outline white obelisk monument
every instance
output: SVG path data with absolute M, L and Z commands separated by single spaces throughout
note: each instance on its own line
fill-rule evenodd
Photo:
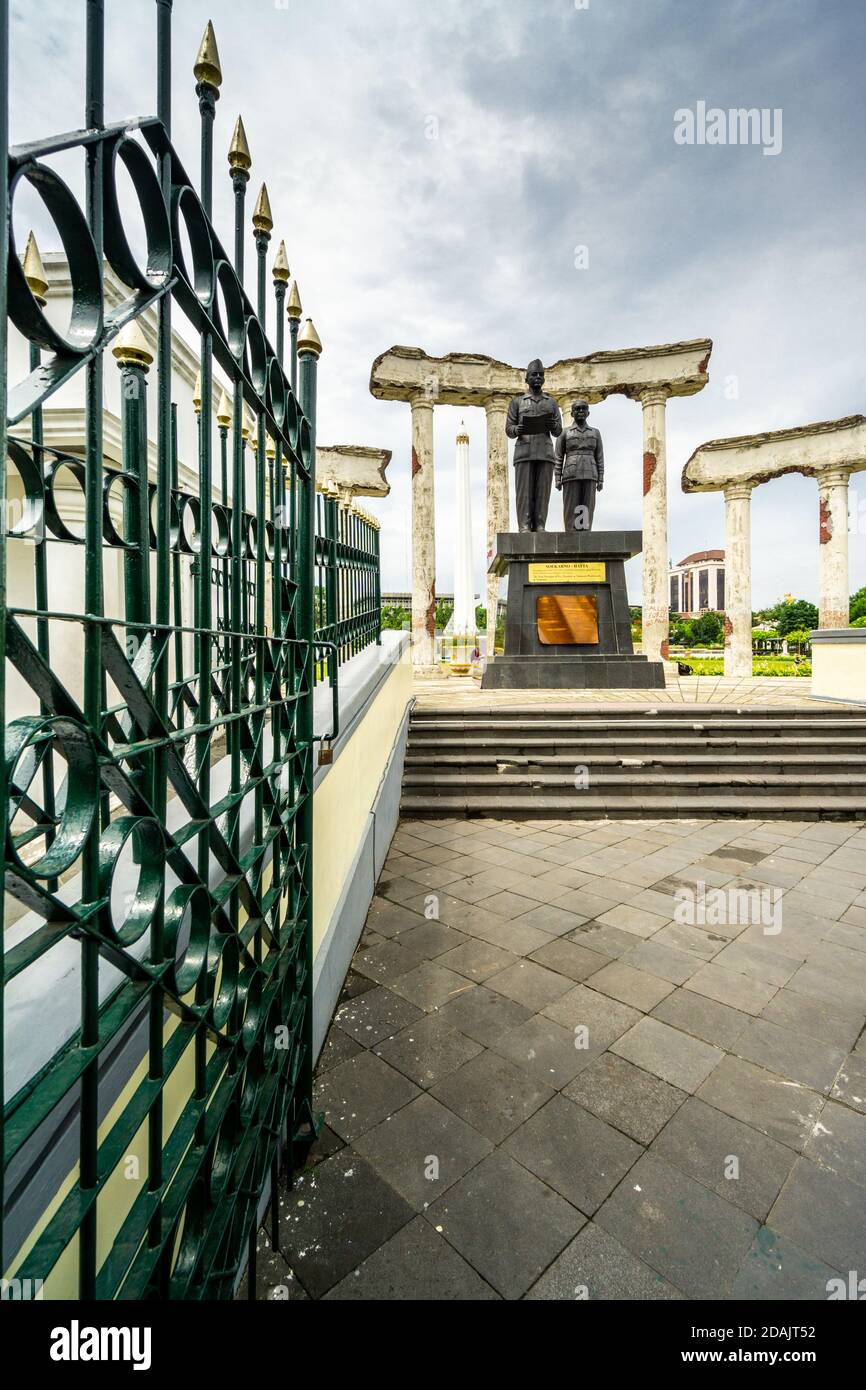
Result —
M 452 624 L 452 650 L 451 667 L 455 671 L 469 671 L 476 636 L 475 599 L 469 458 L 469 437 L 463 422 L 456 438 L 456 476 L 454 562 L 454 608 Z

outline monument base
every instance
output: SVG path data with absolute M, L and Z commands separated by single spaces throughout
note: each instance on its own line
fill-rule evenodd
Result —
M 483 689 L 664 689 L 664 664 L 634 653 L 624 571 L 625 560 L 641 552 L 641 532 L 581 532 L 565 533 L 500 533 L 489 573 L 509 576 L 504 654 L 488 662 L 481 684 Z

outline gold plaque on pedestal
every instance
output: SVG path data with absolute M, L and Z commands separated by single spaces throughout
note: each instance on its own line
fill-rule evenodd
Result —
M 602 562 L 561 562 L 543 563 L 529 562 L 528 567 L 528 582 L 532 584 L 555 583 L 606 582 L 606 564 Z
M 596 597 L 591 595 L 539 595 L 536 602 L 537 629 L 539 641 L 544 645 L 597 644 L 599 640 Z

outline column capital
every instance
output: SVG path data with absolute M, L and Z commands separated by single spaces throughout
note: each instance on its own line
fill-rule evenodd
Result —
M 483 404 L 485 411 L 488 415 L 494 412 L 505 411 L 508 407 L 512 398 L 510 395 L 503 393 L 497 393 L 485 398 Z
M 420 388 L 408 395 L 408 400 L 413 411 L 417 409 L 424 408 L 432 410 L 435 404 L 435 399 L 426 388 Z
M 748 500 L 755 485 L 754 481 L 748 480 L 741 480 L 726 484 L 723 489 L 725 501 Z
M 655 405 L 665 405 L 671 393 L 669 387 L 652 386 L 641 390 L 637 393 L 642 405 L 644 408 Z
M 816 476 L 819 488 L 848 486 L 852 467 L 843 465 L 834 465 L 817 470 Z

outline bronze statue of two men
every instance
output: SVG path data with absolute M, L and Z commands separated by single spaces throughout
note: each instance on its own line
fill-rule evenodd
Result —
M 590 407 L 584 399 L 572 404 L 572 424 L 564 430 L 556 400 L 543 392 L 545 376 L 541 360 L 533 359 L 526 371 L 527 393 L 510 401 L 505 433 L 516 441 L 514 459 L 517 520 L 520 532 L 545 530 L 552 482 L 563 494 L 564 531 L 591 529 L 597 493 L 602 490 L 604 477 L 603 445 L 599 431 L 586 423 Z

